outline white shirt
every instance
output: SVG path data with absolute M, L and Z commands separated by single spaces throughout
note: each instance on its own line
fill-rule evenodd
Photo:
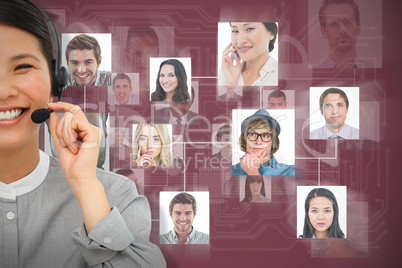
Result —
M 335 134 L 329 130 L 326 126 L 319 128 L 310 132 L 310 139 L 339 139 L 354 140 L 358 140 L 359 138 L 359 129 L 357 129 L 346 124 L 345 125 L 342 129 L 338 134 Z
M 47 175 L 49 168 L 49 156 L 42 151 L 38 151 L 40 152 L 40 160 L 38 164 L 34 170 L 29 174 L 23 178 L 20 179 L 9 184 L 6 184 L 0 181 L 0 198 L 12 200 L 16 200 L 16 197 L 30 192 L 39 186 L 43 181 Z
M 271 202 L 271 199 L 266 196 L 263 196 L 261 193 L 258 201 L 259 202 Z
M 260 70 L 259 73 L 259 77 L 254 81 L 252 85 L 246 85 L 249 86 L 277 86 L 278 84 L 278 62 L 270 56 L 266 63 L 264 65 Z M 219 72 L 218 81 L 218 85 L 221 86 L 226 86 L 226 79 L 222 70 Z M 246 86 L 244 85 L 244 81 L 241 74 L 240 77 L 238 81 L 236 86 Z

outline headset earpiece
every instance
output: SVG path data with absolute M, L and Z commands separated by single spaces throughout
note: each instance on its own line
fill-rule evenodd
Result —
M 67 85 L 68 77 L 68 73 L 65 67 L 61 65 L 61 53 L 60 44 L 57 32 L 54 25 L 51 21 L 48 15 L 39 7 L 35 4 L 29 0 L 26 1 L 32 5 L 32 6 L 40 12 L 42 16 L 46 21 L 50 32 L 49 32 L 52 37 L 53 41 L 53 46 L 55 50 L 55 56 L 51 63 L 52 71 L 52 91 L 53 95 L 58 97 L 58 100 L 60 100 L 62 93 Z
M 59 69 L 54 69 L 54 77 L 53 81 L 54 81 L 53 95 L 58 97 L 58 100 L 60 100 L 62 93 L 66 87 L 68 79 L 68 73 L 65 67 L 61 65 Z

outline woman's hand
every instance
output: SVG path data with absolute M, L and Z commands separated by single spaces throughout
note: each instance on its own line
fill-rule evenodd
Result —
M 101 131 L 96 127 L 89 123 L 85 115 L 82 111 L 79 106 L 74 105 L 62 102 L 56 103 L 49 103 L 48 107 L 53 110 L 61 110 L 65 112 L 60 121 L 55 113 L 52 113 L 49 120 L 49 127 L 58 152 L 60 163 L 65 173 L 67 179 L 72 187 L 75 183 L 79 184 L 81 180 L 96 179 L 96 169 L 99 151 L 99 147 L 101 138 Z
M 233 55 L 231 53 L 237 51 L 233 48 L 232 47 L 232 43 L 230 43 L 223 51 L 222 62 L 221 66 L 223 73 L 224 74 L 226 83 L 222 86 L 236 86 L 240 77 L 241 72 L 241 68 L 240 59 L 239 60 L 235 60 Z
M 153 161 L 153 159 L 152 155 L 146 154 L 141 155 L 141 146 L 139 146 L 138 151 L 136 163 L 137 163 L 137 166 L 143 167 L 147 167 L 152 165 Z
M 56 103 L 49 103 L 48 107 L 55 111 L 60 110 L 65 112 L 63 116 L 60 120 L 56 114 L 52 113 L 49 120 L 49 128 L 57 149 L 59 158 L 60 164 L 66 176 L 66 178 L 76 197 L 80 205 L 83 215 L 86 229 L 88 233 L 94 228 L 97 222 L 108 214 L 111 210 L 106 197 L 103 186 L 98 180 L 96 176 L 96 171 L 101 135 L 100 129 L 90 124 L 82 111 L 78 106 L 62 102 Z
M 248 149 L 248 150 L 244 156 L 240 159 L 240 162 L 241 166 L 246 173 L 251 176 L 257 175 L 261 175 L 259 172 L 258 168 L 263 164 L 264 158 L 266 155 L 266 150 L 263 151 L 259 157 L 252 149 Z

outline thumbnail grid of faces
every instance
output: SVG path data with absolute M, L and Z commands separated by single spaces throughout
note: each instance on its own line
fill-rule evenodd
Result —
M 114 54 L 111 34 L 86 33 L 62 34 L 63 64 L 69 71 L 68 87 L 63 94 L 63 100 L 82 105 L 89 121 L 103 131 L 101 150 L 99 154 L 98 167 L 126 176 L 135 182 L 139 194 L 144 194 L 147 181 L 144 170 L 154 169 L 173 177 L 184 172 L 186 165 L 183 134 L 174 130 L 199 125 L 203 115 L 198 112 L 203 93 L 199 91 L 199 82 L 192 78 L 191 57 L 161 56 L 160 40 L 157 27 L 124 27 L 127 36 L 124 53 L 128 63 L 124 70 L 115 71 L 111 68 Z M 217 46 L 221 53 L 217 58 L 216 101 L 223 104 L 242 101 L 244 87 L 253 87 L 262 91 L 259 109 L 231 109 L 231 120 L 226 123 L 212 124 L 212 134 L 209 144 L 212 154 L 208 157 L 224 172 L 230 172 L 239 182 L 238 192 L 239 202 L 254 203 L 272 203 L 271 182 L 272 176 L 297 176 L 295 159 L 295 91 L 278 89 L 278 41 L 280 37 L 277 22 L 222 22 L 218 25 Z M 309 104 L 310 114 L 309 140 L 332 140 L 335 145 L 355 140 L 351 145 L 358 146 L 359 136 L 359 87 L 327 87 L 311 87 Z M 160 212 L 160 244 L 209 244 L 209 191 L 186 191 L 163 191 L 159 192 Z M 297 238 L 346 238 L 346 185 L 316 186 L 297 186 Z M 340 24 L 350 27 L 360 27 L 353 19 L 340 21 L 332 18 L 323 29 L 329 30 Z M 47 127 L 44 131 L 44 147 L 46 152 L 58 157 Z M 141 111 L 144 102 L 150 102 L 153 108 L 150 117 L 144 119 L 135 111 Z M 352 46 L 345 41 L 342 49 Z

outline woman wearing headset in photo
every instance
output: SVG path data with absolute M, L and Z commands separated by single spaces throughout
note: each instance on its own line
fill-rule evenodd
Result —
M 279 136 L 281 129 L 279 123 L 273 118 L 269 114 L 266 110 L 260 109 L 252 115 L 248 117 L 242 122 L 241 129 L 241 134 L 239 138 L 240 149 L 245 153 L 238 164 L 232 166 L 232 175 L 249 175 L 253 176 L 264 175 L 295 175 L 295 170 L 294 165 L 289 165 L 278 163 L 273 154 L 278 151 L 280 143 Z
M 236 86 L 273 86 L 278 85 L 278 62 L 270 56 L 270 52 L 273 50 L 278 30 L 277 24 L 273 22 L 230 22 L 231 32 L 231 43 L 224 49 L 222 57 L 221 70 L 219 73 L 218 82 L 219 86 L 233 87 Z
M 66 79 L 60 77 L 60 49 L 57 42 L 57 34 L 47 15 L 31 2 L 20 0 L 0 1 L 0 52 L 0 206 L 6 217 L 0 217 L 0 225 L 2 230 L 0 255 L 1 263 L 7 267 L 87 267 L 92 266 L 103 267 L 108 266 L 121 267 L 122 262 L 132 267 L 162 267 L 166 265 L 160 250 L 149 241 L 151 219 L 148 202 L 144 197 L 138 196 L 134 183 L 125 177 L 100 170 L 96 168 L 100 140 L 99 129 L 89 124 L 83 112 L 78 106 L 62 102 L 52 103 L 53 96 L 60 96 L 62 83 Z M 31 121 L 31 113 L 44 107 L 65 112 L 60 121 L 55 113 L 50 114 L 49 127 L 57 148 L 60 162 L 39 150 L 39 126 Z M 53 49 L 48 25 L 55 41 L 56 61 L 52 54 Z
M 178 60 L 174 59 L 170 59 L 162 62 L 160 65 L 156 82 L 156 89 L 151 95 L 151 101 L 190 101 L 190 97 L 188 89 L 187 80 L 187 76 L 186 71 L 183 64 Z
M 266 196 L 265 185 L 264 179 L 262 175 L 258 176 L 246 176 L 244 198 L 241 202 L 271 202 L 271 199 Z
M 166 125 L 162 124 L 141 124 L 136 127 L 133 136 L 134 145 L 133 148 L 133 166 L 141 167 L 154 166 L 159 166 L 166 167 L 172 165 L 171 148 L 170 150 L 171 141 L 168 129 Z
M 304 223 L 303 234 L 298 237 L 301 238 L 346 238 L 340 227 L 339 220 L 339 209 L 337 201 L 335 196 L 330 190 L 323 188 L 315 188 L 309 192 L 305 201 L 305 219 Z

